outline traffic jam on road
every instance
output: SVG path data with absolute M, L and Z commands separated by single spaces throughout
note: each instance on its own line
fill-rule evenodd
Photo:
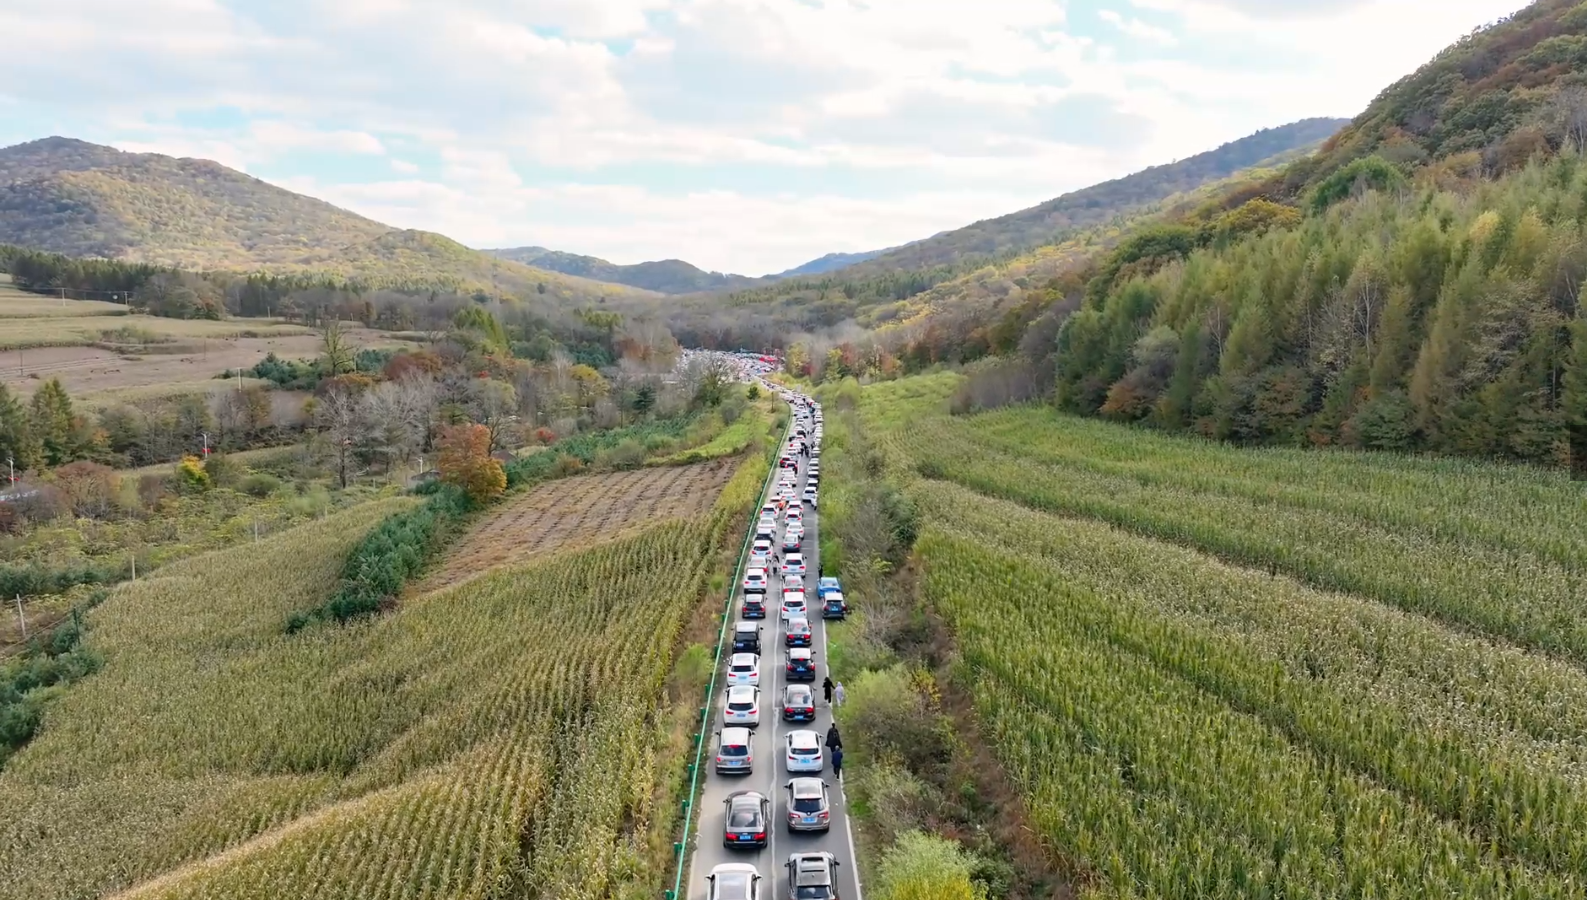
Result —
M 815 530 L 820 487 L 821 407 L 813 399 L 757 378 L 761 390 L 774 392 L 788 402 L 794 412 L 775 478 L 754 523 L 728 648 L 712 771 L 700 803 L 699 842 L 692 867 L 690 897 L 706 900 L 859 900 L 858 878 L 852 867 L 853 847 L 841 784 L 842 745 L 831 707 L 842 702 L 842 686 L 823 673 L 827 622 L 844 619 L 850 610 L 838 579 L 821 571 Z M 778 854 L 778 841 L 793 849 Z

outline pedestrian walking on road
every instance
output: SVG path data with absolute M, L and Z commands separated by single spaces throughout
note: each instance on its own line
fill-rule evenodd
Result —
M 824 678 L 822 686 L 825 700 L 828 706 L 832 706 L 834 695 L 834 684 L 830 676 Z
M 840 746 L 832 751 L 831 756 L 831 760 L 835 777 L 841 780 L 841 773 L 844 754 Z
M 832 700 L 831 705 L 835 707 L 843 705 L 845 701 L 845 689 L 841 682 L 837 682 L 832 690 Z
M 841 749 L 842 743 L 841 738 L 836 723 L 830 726 L 826 736 L 825 745 L 829 750 L 835 751 Z

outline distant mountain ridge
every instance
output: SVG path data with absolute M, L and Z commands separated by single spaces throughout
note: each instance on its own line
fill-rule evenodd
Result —
M 1066 234 L 1105 223 L 1116 216 L 1144 208 L 1173 194 L 1190 191 L 1261 163 L 1271 165 L 1289 154 L 1300 154 L 1335 134 L 1351 121 L 1343 118 L 1309 118 L 1255 133 L 1177 162 L 1154 166 L 1120 178 L 1073 191 L 1027 209 L 975 223 L 894 248 L 837 271 L 844 277 L 867 277 L 954 264 L 966 259 L 1028 250 L 1057 241 Z
M 897 247 L 856 253 L 830 253 L 791 269 L 786 270 L 769 277 L 786 278 L 821 274 L 866 261 L 896 249 Z
M 683 260 L 670 259 L 627 265 L 619 265 L 597 257 L 570 253 L 536 246 L 514 248 L 488 249 L 480 251 L 489 255 L 556 272 L 668 294 L 677 294 L 740 288 L 760 284 L 763 280 L 740 275 L 705 271 Z
M 428 285 L 469 290 L 548 293 L 578 302 L 640 292 L 621 285 L 609 285 L 491 257 L 435 233 L 394 228 L 316 199 L 281 188 L 212 161 L 124 151 L 71 138 L 51 137 L 0 149 L 0 243 L 76 256 L 147 262 L 196 270 L 312 271 L 384 284 Z

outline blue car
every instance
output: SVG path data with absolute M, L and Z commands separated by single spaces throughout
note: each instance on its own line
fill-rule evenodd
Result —
M 819 579 L 817 583 L 817 593 L 818 597 L 823 597 L 829 592 L 841 592 L 842 589 L 838 578 L 831 576 L 824 576 Z

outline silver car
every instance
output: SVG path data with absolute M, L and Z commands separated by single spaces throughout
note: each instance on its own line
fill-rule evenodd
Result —
M 825 832 L 829 830 L 831 810 L 827 784 L 819 777 L 796 777 L 787 782 L 785 788 L 788 830 L 794 832 Z
M 805 852 L 791 854 L 786 864 L 789 874 L 789 900 L 839 900 L 836 888 L 836 870 L 839 864 L 831 852 Z

